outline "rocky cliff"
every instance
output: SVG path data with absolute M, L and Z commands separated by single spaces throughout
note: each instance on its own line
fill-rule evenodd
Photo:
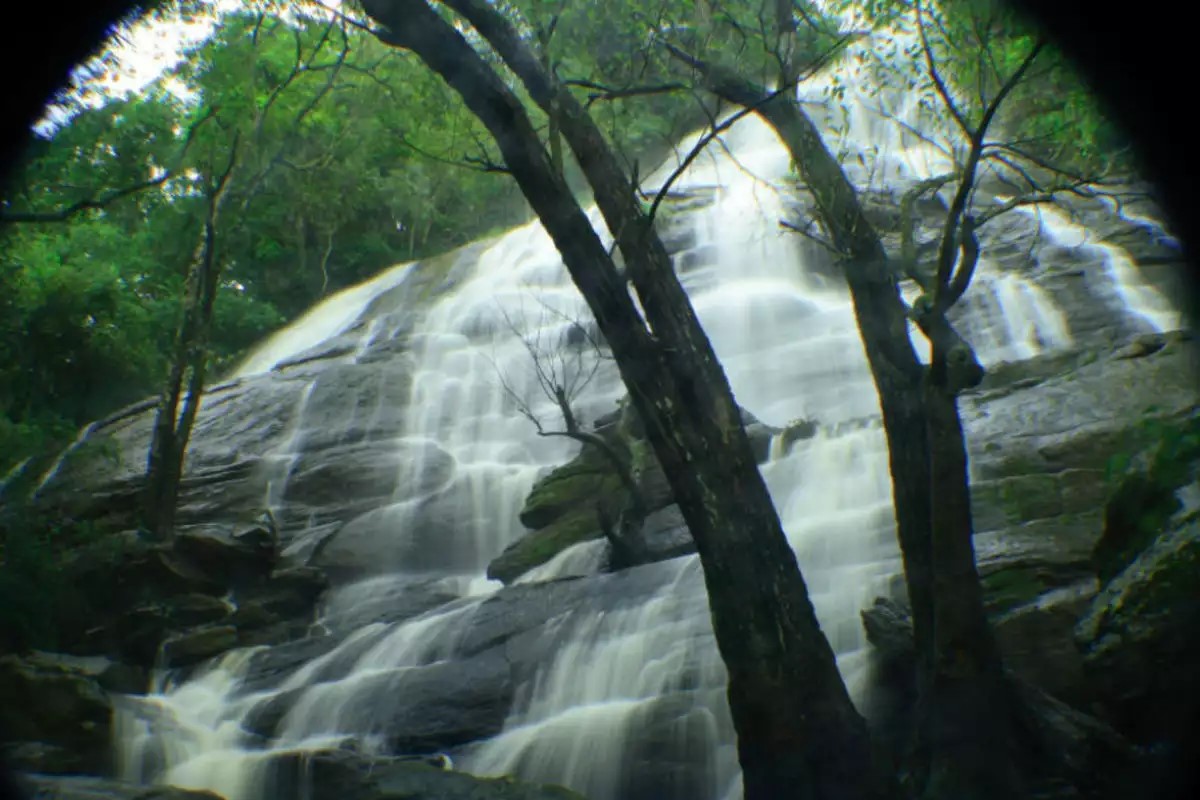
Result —
M 93 425 L 39 485 L 36 504 L 107 532 L 62 565 L 77 600 L 62 607 L 58 651 L 2 659 L 7 758 L 63 797 L 134 797 L 151 783 L 210 789 L 232 800 L 255 800 L 307 779 L 319 797 L 567 797 L 559 791 L 468 777 L 504 775 L 568 785 L 594 799 L 722 798 L 739 776 L 699 568 L 661 470 L 619 401 L 624 392 L 604 360 L 573 408 L 586 427 L 628 456 L 644 500 L 630 557 L 604 528 L 629 506 L 626 487 L 594 448 L 536 434 L 518 404 L 553 419 L 554 400 L 539 396 L 521 334 L 567 345 L 581 310 L 543 233 L 531 226 L 437 259 L 392 271 L 313 310 L 205 397 L 189 456 L 174 542 L 144 542 L 131 523 L 151 418 L 144 404 Z M 985 383 L 961 402 L 970 444 L 977 554 L 992 617 L 1009 664 L 1075 733 L 1094 716 L 1107 735 L 1148 747 L 1171 738 L 1146 712 L 1182 690 L 1193 655 L 1178 633 L 1190 619 L 1192 520 L 1176 509 L 1135 539 L 1118 539 L 1119 562 L 1100 567 L 1118 526 L 1104 505 L 1129 477 L 1113 464 L 1159 447 L 1163 428 L 1195 418 L 1197 395 L 1194 344 L 1172 328 L 1169 304 L 1158 303 L 1175 250 L 1159 231 L 1082 202 L 1075 222 L 1014 212 L 987 233 L 984 264 L 959 321 L 990 369 Z M 858 615 L 883 596 L 902 620 L 902 592 L 876 401 L 835 265 L 801 240 L 777 235 L 778 212 L 768 205 L 751 228 L 730 223 L 730 205 L 760 190 L 750 182 L 717 192 L 699 187 L 662 224 L 681 275 L 725 365 L 778 507 L 852 691 L 882 732 L 906 713 L 905 679 L 868 643 Z M 882 193 L 871 200 L 880 225 L 895 219 L 897 196 Z M 440 754 L 453 758 L 450 774 L 397 758 Z M 940 208 L 925 208 L 919 241 L 932 241 Z M 783 210 L 803 209 L 803 191 L 787 190 Z

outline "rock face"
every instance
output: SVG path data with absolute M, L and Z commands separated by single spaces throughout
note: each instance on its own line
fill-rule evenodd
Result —
M 96 425 L 38 491 L 39 502 L 120 532 L 64 567 L 82 599 L 64 625 L 64 649 L 105 663 L 75 670 L 81 684 L 134 695 L 147 691 L 151 664 L 168 665 L 174 693 L 118 700 L 118 713 L 139 708 L 161 751 L 146 759 L 141 777 L 153 783 L 170 749 L 212 748 L 211 708 L 221 707 L 220 733 L 242 736 L 223 753 L 277 761 L 266 797 L 360 798 L 566 798 L 567 792 L 415 767 L 390 756 L 448 751 L 462 767 L 499 742 L 499 773 L 597 766 L 603 780 L 571 782 L 610 800 L 692 800 L 726 796 L 736 776 L 736 754 L 699 566 L 669 483 L 635 423 L 620 409 L 616 383 L 581 401 L 580 414 L 630 462 L 648 513 L 630 527 L 637 559 L 594 558 L 605 546 L 598 508 L 615 517 L 630 506 L 623 483 L 594 448 L 571 452 L 510 413 L 482 355 L 504 325 L 495 311 L 518 283 L 478 283 L 483 243 L 387 278 L 373 295 L 338 299 L 287 334 L 302 341 L 266 371 L 214 386 L 202 404 L 182 490 L 179 539 L 171 546 L 144 542 L 131 532 L 148 431 L 149 405 L 134 407 Z M 970 446 L 979 562 L 998 639 L 1038 715 L 1039 735 L 1067 764 L 1072 779 L 1124 758 L 1124 743 L 1079 711 L 1104 707 L 1109 689 L 1082 681 L 1093 661 L 1072 646 L 1074 624 L 1096 594 L 1096 542 L 1105 528 L 1106 461 L 1140 445 L 1139 419 L 1178 420 L 1195 408 L 1195 379 L 1185 337 L 1157 335 L 1115 295 L 1098 251 L 1030 243 L 1041 234 L 1035 221 L 1015 212 L 988 226 L 986 251 L 1004 270 L 982 269 L 956 320 L 972 343 L 1007 338 L 982 387 L 961 401 Z M 783 509 L 826 472 L 846 473 L 813 524 L 878 533 L 864 554 L 826 538 L 800 555 L 819 609 L 838 601 L 860 565 L 887 571 L 895 565 L 889 509 L 859 502 L 870 490 L 855 479 L 887 481 L 868 451 L 879 425 L 870 378 L 841 354 L 858 348 L 850 313 L 841 318 L 839 267 L 821 254 L 787 245 L 761 261 L 802 271 L 807 285 L 756 280 L 730 309 L 712 288 L 729 243 L 700 242 L 700 225 L 671 224 L 675 260 L 690 290 L 709 293 L 704 325 L 737 322 L 740 333 L 719 345 L 730 376 L 755 390 L 764 371 L 780 381 L 738 397 L 769 420 L 804 417 L 781 428 L 744 416 L 746 432 Z M 876 687 L 897 739 L 910 727 L 913 690 L 901 610 L 888 606 L 868 630 L 885 657 Z M 25 730 L 8 755 L 25 770 L 76 770 L 62 731 Z M 541 285 L 558 261 L 529 228 L 487 254 Z M 1014 328 L 1037 317 L 1026 303 L 1009 319 L 999 313 L 1006 301 L 1037 296 L 1052 291 L 1064 328 L 1052 342 L 1040 317 L 1031 336 Z M 386 759 L 345 752 L 293 753 L 297 738 L 346 733 Z M 143 790 L 114 782 L 74 779 L 47 789 L 68 797 L 132 797 Z M 845 445 L 844 462 L 805 461 L 797 473 L 776 469 L 787 454 L 804 455 L 830 443 Z M 919 246 L 927 252 L 945 209 L 934 200 L 921 210 Z M 1137 562 L 1141 539 L 1125 537 L 1114 549 L 1113 576 Z M 839 647 L 859 645 L 852 621 L 829 627 Z M 779 342 L 770 363 L 737 358 Z M 586 550 L 585 576 L 557 567 Z M 897 204 L 891 196 L 876 207 L 885 230 Z M 89 458 L 92 443 L 115 447 L 112 459 Z M 784 335 L 773 318 L 806 320 Z M 830 293 L 821 303 L 806 293 L 818 284 Z M 209 770 L 210 749 L 190 768 Z M 1143 241 L 1137 257 L 1163 249 Z

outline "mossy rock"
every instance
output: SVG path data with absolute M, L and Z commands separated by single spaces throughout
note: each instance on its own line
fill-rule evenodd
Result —
M 583 504 L 576 511 L 556 520 L 547 526 L 531 532 L 510 546 L 488 565 L 487 578 L 509 583 L 529 570 L 546 562 L 562 551 L 576 544 L 604 536 L 594 506 Z
M 1108 712 L 1140 741 L 1170 740 L 1186 730 L 1196 752 L 1200 752 L 1200 736 L 1196 735 L 1192 715 L 1199 710 L 1194 699 L 1195 676 L 1200 673 L 1200 640 L 1196 635 L 1200 619 L 1200 517 L 1192 514 L 1160 536 L 1102 589 L 1075 629 L 1075 638 L 1083 653 L 1085 668 Z
M 1063 506 L 1058 476 L 1051 474 L 1016 476 L 1000 484 L 1000 498 L 1010 524 L 1014 524 L 1057 516 L 1063 513 Z
M 1172 489 L 1144 474 L 1135 474 L 1126 478 L 1106 505 L 1103 533 L 1094 550 L 1094 565 L 1102 582 L 1109 581 L 1134 561 L 1140 553 L 1148 547 L 1163 530 L 1168 520 L 1180 507 L 1180 502 Z
M 981 578 L 984 594 L 985 609 L 991 615 L 1001 614 L 1017 607 L 1031 602 L 1056 585 L 1048 580 L 1043 569 L 1039 566 L 1027 565 L 1013 565 L 993 572 Z
M 519 515 L 520 522 L 528 528 L 538 529 L 549 525 L 565 515 L 581 507 L 592 510 L 598 501 L 613 509 L 617 508 L 625 498 L 626 491 L 619 477 L 602 451 L 594 446 L 584 446 L 576 458 L 553 471 L 534 486 Z

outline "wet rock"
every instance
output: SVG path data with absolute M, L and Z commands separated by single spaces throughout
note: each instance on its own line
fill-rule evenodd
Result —
M 179 626 L 188 627 L 217 622 L 229 616 L 231 609 L 228 603 L 224 599 L 208 595 L 190 594 L 171 599 L 167 604 L 167 616 L 171 623 Z
M 243 677 L 243 684 L 247 691 L 255 692 L 264 690 L 277 684 L 282 677 L 310 661 L 333 650 L 340 641 L 340 637 L 326 636 L 316 636 L 282 644 L 254 653 Z
M 303 686 L 276 693 L 257 702 L 242 721 L 242 729 L 266 742 L 280 734 L 279 725 L 304 692 Z
M 106 772 L 109 766 L 112 705 L 93 677 L 82 669 L 64 664 L 42 655 L 34 654 L 23 658 L 11 655 L 0 658 L 0 730 L 9 742 L 43 744 L 50 755 L 66 750 L 74 757 L 72 769 L 99 774 Z
M 488 565 L 487 577 L 509 583 L 572 546 L 604 536 L 599 513 L 614 521 L 631 507 L 631 495 L 603 449 L 594 445 L 583 445 L 575 458 L 553 470 L 534 485 L 518 517 L 532 531 L 511 545 Z M 598 418 L 593 429 L 622 457 L 627 457 L 647 519 L 637 543 L 629 548 L 630 556 L 619 559 L 620 566 L 670 558 L 695 551 L 689 533 L 680 521 L 678 511 L 658 513 L 673 506 L 674 494 L 664 469 L 644 436 L 639 419 L 624 399 L 615 410 Z M 744 408 L 739 411 L 756 458 L 761 462 L 768 458 L 772 440 L 777 436 L 791 437 L 787 444 L 816 435 L 816 423 L 801 420 L 782 430 L 765 424 Z
M 149 680 L 149 671 L 138 666 L 120 662 L 101 656 L 78 656 L 62 653 L 37 651 L 33 654 L 40 663 L 55 664 L 84 675 L 95 680 L 98 686 L 108 692 L 127 694 L 134 694 L 143 692 Z
M 275 646 L 280 644 L 297 640 L 302 638 L 310 633 L 310 625 L 305 620 L 284 620 L 258 625 L 238 628 L 237 647 Z
M 223 653 L 235 646 L 238 640 L 237 629 L 231 625 L 214 625 L 202 627 L 170 637 L 162 645 L 163 661 L 166 666 L 171 667 L 189 666 Z
M 677 505 L 672 505 L 648 515 L 642 524 L 638 537 L 640 544 L 638 551 L 648 561 L 664 560 L 695 552 L 695 543 L 680 510 Z
M 1036 558 L 1010 561 L 999 566 L 980 569 L 985 611 L 993 617 L 1024 606 L 1037 604 L 1041 598 L 1053 592 L 1065 590 L 1070 587 L 1095 584 L 1084 561 L 1057 563 Z
M 396 759 L 366 756 L 342 750 L 307 753 L 284 754 L 274 759 L 268 774 L 267 792 L 273 797 L 307 797 L 311 800 L 584 800 L 581 796 L 563 788 L 522 783 L 510 778 L 480 778 L 462 772 Z
M 724 699 L 725 687 L 720 686 L 709 689 L 687 692 L 672 692 L 646 702 L 637 713 L 637 722 L 629 727 L 627 740 L 619 757 L 624 766 L 615 793 L 624 800 L 651 800 L 664 797 L 706 797 L 712 793 L 711 763 L 723 756 L 719 730 L 731 731 L 732 723 L 728 717 Z
M 306 625 L 310 622 L 317 599 L 328 586 L 328 580 L 321 570 L 310 567 L 294 567 L 273 574 L 268 581 L 241 594 L 237 599 L 237 608 L 229 618 L 229 623 L 238 628 L 240 633 L 286 622 L 298 622 Z
M 1008 366 L 1006 384 L 984 386 L 963 396 L 960 406 L 970 448 L 973 478 L 978 481 L 1061 472 L 1065 470 L 1103 470 L 1113 454 L 1138 452 L 1154 437 L 1142 422 L 1149 419 L 1172 421 L 1192 416 L 1196 404 L 1197 354 L 1195 343 L 1185 334 L 1161 334 L 1162 348 L 1137 359 L 1114 359 L 1112 348 L 1097 348 L 1024 361 Z
M 590 506 L 584 505 L 541 528 L 530 532 L 504 550 L 502 554 L 489 563 L 486 574 L 489 579 L 510 583 L 525 572 L 548 561 L 559 553 L 578 543 L 603 537 L 603 533 L 597 512 Z
M 388 687 L 382 693 L 368 692 L 360 694 L 341 711 L 351 718 L 366 716 L 377 723 L 365 728 L 377 730 L 385 736 L 390 751 L 398 753 L 425 753 L 441 751 L 494 735 L 500 731 L 512 702 L 513 685 L 508 662 L 501 650 L 492 650 L 464 661 L 436 664 L 397 673 L 384 679 L 380 688 Z
M 329 587 L 329 582 L 324 573 L 315 568 L 298 566 L 283 569 L 272 573 L 269 579 L 269 586 L 272 590 L 289 592 L 303 599 L 304 603 L 311 604 Z
M 352 678 L 352 685 L 338 701 L 338 717 L 342 725 L 382 737 L 389 752 L 396 753 L 431 753 L 446 750 L 494 735 L 502 728 L 512 700 L 513 686 L 508 663 L 501 649 L 495 648 L 467 658 L 415 667 L 384 669 Z M 338 692 L 336 684 L 326 683 L 283 692 L 259 704 L 247 718 L 247 730 L 262 736 L 273 736 L 283 716 L 309 691 Z
M 553 654 L 557 639 L 545 634 L 554 628 L 547 623 L 571 613 L 584 613 L 589 609 L 611 612 L 644 602 L 659 592 L 664 583 L 678 578 L 677 562 L 656 562 L 611 573 L 508 586 L 478 603 L 465 621 L 456 650 L 460 655 L 467 656 L 503 645 L 515 669 L 541 664 Z M 707 614 L 706 602 L 701 595 L 699 602 Z
M 255 582 L 269 574 L 276 561 L 275 533 L 269 527 L 256 525 L 238 530 L 218 525 L 198 525 L 177 531 L 174 544 L 175 550 L 191 564 L 224 587 L 228 587 Z
M 327 609 L 320 622 L 323 627 L 336 635 L 345 635 L 371 623 L 391 623 L 408 619 L 457 599 L 460 592 L 442 580 L 400 575 L 379 577 L 355 586 L 346 587 L 330 597 Z M 342 601 L 340 593 L 351 592 L 355 593 L 352 602 Z
M 140 666 L 118 662 L 110 662 L 96 677 L 98 684 L 108 692 L 123 694 L 140 694 L 145 692 L 150 682 L 150 671 Z
M 31 800 L 224 800 L 221 796 L 210 791 L 194 790 L 171 786 L 147 786 L 88 776 L 52 777 L 45 775 L 26 775 L 21 780 Z

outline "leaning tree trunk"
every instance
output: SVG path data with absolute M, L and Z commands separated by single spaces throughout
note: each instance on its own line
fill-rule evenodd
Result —
M 1021 798 L 1013 720 L 1017 718 L 983 608 L 972 543 L 973 532 L 965 444 L 955 399 L 960 388 L 945 368 L 953 353 L 967 355 L 961 368 L 969 373 L 979 365 L 942 313 L 917 320 L 933 345 L 935 369 L 929 373 L 918 361 L 908 334 L 908 315 L 882 242 L 865 217 L 855 190 L 813 124 L 789 92 L 773 94 L 728 71 L 707 64 L 672 47 L 673 54 L 700 72 L 710 92 L 755 111 L 779 133 L 814 197 L 817 216 L 845 259 L 845 274 L 880 403 L 889 450 L 898 533 L 913 614 L 919 696 L 912 762 L 927 798 Z
M 879 796 L 865 724 L 851 704 L 828 643 L 821 632 L 798 567 L 760 475 L 724 375 L 682 292 L 672 292 L 673 273 L 634 275 L 647 317 L 639 315 L 606 249 L 550 161 L 519 101 L 460 35 L 422 0 L 368 0 L 363 7 L 387 29 L 378 33 L 384 42 L 412 50 L 451 85 L 496 139 L 507 166 L 545 226 L 610 345 L 620 371 L 697 544 L 707 586 L 715 636 L 729 675 L 729 692 L 747 800 L 783 798 L 873 798 Z M 627 203 L 635 203 L 627 178 L 599 161 L 589 177 L 597 196 L 619 201 L 606 187 L 629 192 Z M 638 229 L 613 231 L 630 249 L 662 247 L 644 217 Z M 573 125 L 571 112 L 563 108 L 560 121 L 564 138 L 578 155 Z
M 754 110 L 780 136 L 814 198 L 817 216 L 844 258 L 843 268 L 871 373 L 878 393 L 888 450 L 898 537 L 913 620 L 920 694 L 928 697 L 933 661 L 933 578 L 930 537 L 930 468 L 928 455 L 926 414 L 921 386 L 924 369 L 911 345 L 907 314 L 883 243 L 862 210 L 854 188 L 823 140 L 820 133 L 789 92 L 772 93 L 736 75 L 673 51 L 702 73 L 706 88 L 728 101 Z

